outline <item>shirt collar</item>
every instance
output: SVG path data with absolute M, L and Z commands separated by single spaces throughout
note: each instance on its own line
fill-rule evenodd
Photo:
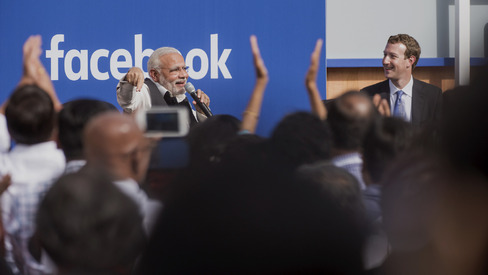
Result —
M 390 79 L 389 81 L 390 95 L 394 95 L 398 90 L 402 90 L 404 93 L 410 97 L 412 97 L 413 81 L 413 77 L 411 76 L 410 80 L 404 88 L 402 89 L 397 88 L 392 82 Z
M 355 163 L 361 163 L 363 162 L 361 156 L 358 152 L 352 152 L 354 153 L 349 153 L 341 155 L 336 156 L 332 158 L 332 162 L 337 166 L 342 166 Z
M 55 151 L 57 150 L 57 146 L 56 142 L 52 141 L 45 141 L 47 142 L 43 142 L 35 144 L 30 145 L 22 144 L 16 144 L 11 151 L 20 152 L 32 151 L 32 150 L 41 152 L 50 151 Z

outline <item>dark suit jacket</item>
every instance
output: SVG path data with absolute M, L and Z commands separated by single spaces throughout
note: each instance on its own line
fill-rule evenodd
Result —
M 412 90 L 412 100 L 411 121 L 414 126 L 423 126 L 432 123 L 436 123 L 440 120 L 442 113 L 442 90 L 434 85 L 415 79 L 414 80 Z M 372 97 L 376 94 L 380 94 L 382 98 L 385 98 L 390 106 L 390 96 L 389 79 L 364 88 L 360 91 L 366 93 Z

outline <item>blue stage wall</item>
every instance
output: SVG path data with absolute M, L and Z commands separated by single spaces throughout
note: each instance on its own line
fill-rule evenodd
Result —
M 304 77 L 309 64 L 310 56 L 317 38 L 325 39 L 325 0 L 292 1 L 233 0 L 139 1 L 21 1 L 1 0 L 0 8 L 0 100 L 5 100 L 16 85 L 22 73 L 22 44 L 30 34 L 42 34 L 44 52 L 41 59 L 49 72 L 62 102 L 81 97 L 92 97 L 116 104 L 115 89 L 118 79 L 132 66 L 142 66 L 146 72 L 147 55 L 160 46 L 173 46 L 180 50 L 193 70 L 191 82 L 211 96 L 211 108 L 214 114 L 230 114 L 240 118 L 253 87 L 255 78 L 249 44 L 249 35 L 257 35 L 262 54 L 270 74 L 270 81 L 264 100 L 258 133 L 266 136 L 279 119 L 289 112 L 310 109 L 304 85 Z M 324 99 L 325 97 L 325 47 L 321 57 L 321 67 L 318 83 Z

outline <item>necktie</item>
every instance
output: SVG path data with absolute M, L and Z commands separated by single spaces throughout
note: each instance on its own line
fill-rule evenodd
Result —
M 398 117 L 405 119 L 406 119 L 406 115 L 404 103 L 402 99 L 402 95 L 405 93 L 401 90 L 399 90 L 396 92 L 397 96 L 395 102 L 393 113 L 393 116 Z

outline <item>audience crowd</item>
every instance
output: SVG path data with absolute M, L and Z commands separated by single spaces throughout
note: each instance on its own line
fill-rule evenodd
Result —
M 1 244 L 0 274 L 157 274 L 234 273 L 411 274 L 488 274 L 488 109 L 483 106 L 488 100 L 488 67 L 481 69 L 470 85 L 445 91 L 442 96 L 442 115 L 438 120 L 418 125 L 379 111 L 377 103 L 366 92 L 350 91 L 331 101 L 322 102 L 316 81 L 323 42 L 319 38 L 311 55 L 310 67 L 306 73 L 304 95 L 310 99 L 310 109 L 288 114 L 272 130 L 269 138 L 255 134 L 268 79 L 268 73 L 255 36 L 251 36 L 250 42 L 256 75 L 256 83 L 241 119 L 221 114 L 198 120 L 186 136 L 157 139 L 146 137 L 131 114 L 121 113 L 112 104 L 94 99 L 82 98 L 61 104 L 49 76 L 39 58 L 41 54 L 41 37 L 31 35 L 24 44 L 23 75 L 17 87 L 0 109 L 0 142 Z

